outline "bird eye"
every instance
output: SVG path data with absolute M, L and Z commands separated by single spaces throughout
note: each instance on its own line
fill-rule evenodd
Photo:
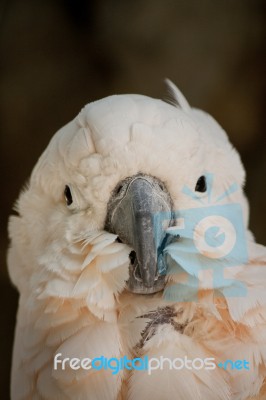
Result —
M 64 191 L 64 195 L 67 206 L 70 206 L 73 202 L 71 191 L 68 185 L 66 185 Z
M 195 191 L 200 192 L 206 192 L 207 188 L 207 185 L 205 176 L 201 176 L 198 180 L 195 187 Z

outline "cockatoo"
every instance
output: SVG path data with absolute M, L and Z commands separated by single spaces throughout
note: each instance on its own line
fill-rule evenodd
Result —
M 67 399 L 84 400 L 163 400 L 167 399 L 190 400 L 227 400 L 266 399 L 266 252 L 264 247 L 256 243 L 248 229 L 248 204 L 243 191 L 245 174 L 239 155 L 230 143 L 225 132 L 211 116 L 190 106 L 180 91 L 168 80 L 171 96 L 168 102 L 139 95 L 123 95 L 111 96 L 86 105 L 75 119 L 57 132 L 35 166 L 28 184 L 21 193 L 15 207 L 17 214 L 10 217 L 9 232 L 11 243 L 8 255 L 8 266 L 11 279 L 20 293 L 13 353 L 11 392 L 11 400 L 63 400 Z M 101 364 L 104 360 L 120 360 L 125 358 L 139 361 L 114 370 Z M 153 365 L 151 369 L 139 368 L 144 359 Z M 90 361 L 99 358 L 93 369 Z

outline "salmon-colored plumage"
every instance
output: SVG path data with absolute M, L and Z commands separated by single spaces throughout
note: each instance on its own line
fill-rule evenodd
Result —
M 133 95 L 112 96 L 86 106 L 74 120 L 55 135 L 34 169 L 27 188 L 22 192 L 16 206 L 18 216 L 11 216 L 9 227 L 11 242 L 8 258 L 10 276 L 20 293 L 13 357 L 11 400 L 53 399 L 98 400 L 162 400 L 171 398 L 181 400 L 251 400 L 266 399 L 266 249 L 255 242 L 248 230 L 248 206 L 242 190 L 245 174 L 238 155 L 229 142 L 225 133 L 211 117 L 198 110 L 191 109 L 177 89 L 170 83 L 177 106 L 143 96 Z M 206 204 L 202 194 L 200 207 L 215 206 L 215 199 L 236 182 L 239 189 L 220 200 L 222 205 L 239 204 L 242 210 L 248 258 L 247 262 L 233 266 L 221 265 L 224 278 L 241 284 L 246 293 L 238 296 L 227 296 L 225 288 L 214 285 L 212 271 L 203 269 L 197 276 L 193 267 L 189 269 L 176 259 L 180 253 L 179 241 L 174 241 L 164 249 L 168 271 L 164 291 L 146 295 L 128 292 L 125 282 L 129 279 L 129 256 L 133 248 L 117 241 L 117 235 L 104 229 L 108 201 L 113 190 L 119 181 L 139 173 L 157 177 L 165 184 L 171 196 L 175 210 L 199 207 L 195 200 L 182 191 L 183 186 L 194 188 L 197 178 L 207 171 L 213 174 L 212 199 Z M 249 363 L 249 370 L 215 368 L 211 370 L 199 369 L 157 369 L 152 372 L 124 369 L 115 374 L 110 370 L 74 370 L 69 367 L 54 369 L 54 358 L 60 352 L 63 358 L 126 357 L 213 358 L 218 361 L 246 359 Z M 176 298 L 176 288 L 189 294 L 191 278 L 196 275 L 198 286 L 189 299 Z M 73 202 L 68 208 L 64 199 L 65 184 L 72 190 Z

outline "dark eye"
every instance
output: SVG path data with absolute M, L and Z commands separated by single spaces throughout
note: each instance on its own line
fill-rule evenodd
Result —
M 195 187 L 195 191 L 200 192 L 206 192 L 207 188 L 207 185 L 205 176 L 201 176 L 198 180 Z
M 70 206 L 73 202 L 71 191 L 68 185 L 66 185 L 64 191 L 64 195 L 67 206 Z

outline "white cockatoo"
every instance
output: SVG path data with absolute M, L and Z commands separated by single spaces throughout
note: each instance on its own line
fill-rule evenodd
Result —
M 20 294 L 13 354 L 11 400 L 86 400 L 166 400 L 227 400 L 266 399 L 266 252 L 263 246 L 256 244 L 248 228 L 248 206 L 243 191 L 245 173 L 238 154 L 219 125 L 207 114 L 191 107 L 177 88 L 168 80 L 172 100 L 168 102 L 139 95 L 122 95 L 112 96 L 86 105 L 75 119 L 56 133 L 34 168 L 28 184 L 22 192 L 16 204 L 17 215 L 10 217 L 9 230 L 11 244 L 8 255 L 8 266 L 11 279 Z M 139 359 L 134 368 L 121 367 L 115 372 L 109 367 L 101 367 L 102 360 L 119 360 L 126 356 L 130 360 Z M 151 370 L 137 368 L 145 358 L 154 366 Z M 99 358 L 94 368 L 80 362 L 85 360 Z

